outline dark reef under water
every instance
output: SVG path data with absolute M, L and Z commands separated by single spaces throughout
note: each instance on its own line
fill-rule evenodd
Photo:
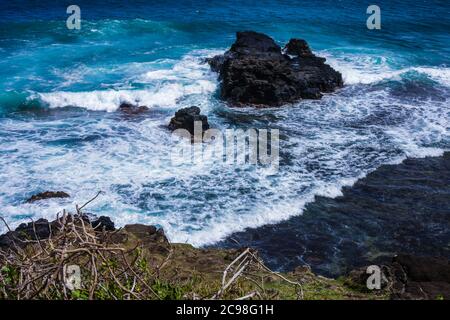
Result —
M 407 253 L 419 256 L 440 256 L 450 258 L 450 153 L 446 152 L 441 157 L 410 158 L 397 165 L 384 165 L 349 187 L 343 188 L 343 195 L 333 199 L 318 196 L 313 203 L 308 204 L 303 214 L 280 223 L 247 230 L 236 233 L 216 245 L 220 247 L 250 246 L 257 249 L 270 267 L 285 271 L 293 269 L 302 264 L 309 264 L 313 271 L 323 275 L 336 276 L 343 274 L 354 268 L 366 265 L 387 262 L 397 253 Z

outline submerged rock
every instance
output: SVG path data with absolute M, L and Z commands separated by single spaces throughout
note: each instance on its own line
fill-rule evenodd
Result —
M 70 195 L 62 191 L 44 191 L 46 192 L 39 193 L 29 198 L 26 202 L 31 203 L 33 202 L 51 198 L 66 198 L 70 197 Z
M 194 125 L 196 121 L 201 122 L 201 131 L 203 132 L 209 129 L 209 124 L 207 120 L 207 116 L 200 114 L 200 109 L 196 106 L 192 106 L 188 108 L 183 108 L 177 111 L 174 116 L 171 120 L 168 127 L 172 131 L 179 129 L 184 129 L 188 131 L 192 135 L 194 135 Z
M 213 71 L 218 72 L 221 83 L 221 97 L 233 105 L 242 106 L 248 105 L 259 106 L 278 106 L 304 99 L 320 99 L 323 92 L 331 92 L 343 85 L 342 75 L 325 63 L 325 59 L 314 55 L 305 40 L 297 39 L 291 39 L 284 49 L 286 53 L 282 53 L 281 47 L 277 45 L 273 39 L 266 35 L 250 31 L 238 32 L 236 41 L 224 55 L 219 55 L 207 60 Z
M 146 106 L 140 106 L 132 104 L 127 102 L 123 102 L 119 107 L 119 110 L 127 114 L 138 114 L 143 113 L 149 110 L 150 109 Z

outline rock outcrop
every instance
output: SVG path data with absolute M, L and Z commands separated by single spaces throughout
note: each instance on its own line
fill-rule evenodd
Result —
M 146 106 L 141 106 L 132 104 L 127 102 L 124 102 L 120 104 L 119 109 L 122 112 L 126 114 L 134 115 L 135 114 L 140 114 L 148 111 L 150 109 Z
M 113 221 L 108 217 L 104 216 L 100 216 L 100 217 L 96 219 L 91 222 L 92 227 L 96 230 L 103 231 L 101 230 L 108 231 L 114 231 L 115 229 L 115 225 Z
M 325 63 L 325 58 L 318 57 L 313 54 L 305 40 L 291 39 L 285 48 L 283 53 L 280 46 L 269 36 L 251 31 L 238 32 L 236 41 L 226 53 L 207 60 L 213 71 L 218 72 L 221 83 L 221 97 L 234 106 L 278 106 L 304 99 L 320 99 L 323 92 L 331 92 L 343 85 L 342 75 Z
M 55 234 L 58 230 L 57 226 L 58 220 L 50 222 L 48 220 L 41 218 L 34 222 L 24 223 L 20 224 L 16 229 L 8 232 L 0 236 L 0 249 L 17 246 L 22 247 L 28 243 L 23 240 L 35 240 L 48 239 L 51 233 Z M 115 229 L 114 224 L 109 217 L 103 216 L 97 218 L 91 219 L 86 215 L 83 215 L 82 218 L 85 223 L 92 226 L 97 231 L 114 231 Z
M 129 224 L 131 225 L 126 225 L 123 229 L 126 233 L 130 234 L 141 240 L 144 243 L 163 243 L 167 244 L 168 240 L 162 228 L 158 228 L 154 226 L 150 225 L 134 224 Z
M 138 299 L 142 300 L 157 299 L 195 299 L 213 297 L 217 299 L 236 299 L 257 292 L 260 299 L 296 299 L 301 295 L 305 299 L 383 299 L 385 295 L 351 290 L 338 281 L 321 277 L 320 279 L 307 268 L 298 268 L 292 273 L 275 274 L 262 266 L 257 251 L 247 248 L 231 249 L 209 248 L 195 248 L 185 243 L 173 243 L 169 242 L 162 229 L 154 226 L 138 224 L 127 225 L 115 231 L 99 230 L 95 227 L 95 220 L 90 226 L 87 215 L 67 215 L 50 223 L 43 219 L 35 222 L 36 234 L 32 224 L 25 224 L 14 231 L 16 237 L 20 231 L 24 232 L 19 240 L 4 244 L 5 235 L 0 236 L 0 299 L 80 299 L 77 293 L 81 290 L 90 294 L 90 299 Z M 67 291 L 63 277 L 67 272 L 64 264 L 80 266 L 83 271 L 82 287 L 65 295 Z M 228 270 L 233 275 L 237 270 L 230 269 L 229 265 L 239 263 L 245 265 L 239 270 L 241 277 L 234 284 L 232 279 L 227 289 L 223 289 L 222 282 L 224 270 Z M 102 225 L 113 223 L 106 217 L 100 217 Z M 131 285 L 136 289 L 131 296 L 126 288 Z M 90 261 L 96 262 L 95 272 L 88 272 L 93 266 Z M 302 282 L 301 294 L 295 282 Z M 26 278 L 16 277 L 15 274 L 24 274 Z M 23 283 L 32 283 L 23 290 Z M 40 241 L 34 241 L 37 233 Z
M 26 202 L 31 203 L 37 201 L 43 200 L 51 198 L 67 198 L 71 196 L 65 192 L 61 191 L 44 191 L 46 192 L 39 193 L 34 195 L 29 198 Z
M 450 299 L 450 261 L 445 258 L 439 257 L 418 257 L 410 255 L 397 255 L 393 260 L 391 267 L 391 275 L 393 283 L 392 293 L 392 298 L 397 299 L 424 299 L 428 300 L 441 299 Z
M 450 299 L 450 261 L 445 258 L 439 257 L 424 257 L 404 254 L 400 254 L 392 258 L 391 263 L 380 266 L 381 276 L 380 281 L 381 289 L 389 289 L 391 299 L 399 299 L 414 300 L 423 299 L 427 300 L 442 299 Z M 354 270 L 350 272 L 346 280 L 349 285 L 355 286 L 362 290 L 367 290 L 367 280 L 370 275 L 366 272 L 367 268 L 363 267 Z
M 24 245 L 23 240 L 35 240 L 36 238 L 41 239 L 47 239 L 50 234 L 50 226 L 49 222 L 45 219 L 40 219 L 35 221 L 33 227 L 33 223 L 23 223 L 18 226 L 15 230 L 7 232 L 6 234 L 0 235 L 0 249 L 5 249 L 9 247 L 13 247 L 14 242 L 18 247 Z
M 171 120 L 169 124 L 169 129 L 172 131 L 179 129 L 184 129 L 188 131 L 192 135 L 194 135 L 194 130 L 195 122 L 201 122 L 201 133 L 209 129 L 209 124 L 206 116 L 200 114 L 200 109 L 196 106 L 192 106 L 188 108 L 183 108 L 177 111 L 174 116 Z

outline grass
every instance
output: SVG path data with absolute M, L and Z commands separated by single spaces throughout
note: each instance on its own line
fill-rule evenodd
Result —
M 252 249 L 198 249 L 186 244 L 171 244 L 164 238 L 154 238 L 147 226 L 143 226 L 138 230 L 129 227 L 113 232 L 94 229 L 84 221 L 82 216 L 67 215 L 53 224 L 53 235 L 48 239 L 33 240 L 33 237 L 4 250 L 0 250 L 0 299 L 99 300 L 143 300 L 154 299 L 169 300 L 192 299 L 277 299 L 289 300 L 302 299 L 308 300 L 337 299 L 386 299 L 389 295 L 385 292 L 370 292 L 351 283 L 346 278 L 330 279 L 314 275 L 309 269 L 288 273 L 275 273 L 268 269 Z M 81 287 L 70 290 L 65 284 L 63 275 L 64 265 L 79 265 L 81 272 Z

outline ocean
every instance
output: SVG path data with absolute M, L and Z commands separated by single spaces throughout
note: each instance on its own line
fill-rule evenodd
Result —
M 384 164 L 399 163 L 407 157 L 437 156 L 450 149 L 450 3 L 446 1 L 375 1 L 381 9 L 381 30 L 369 30 L 366 26 L 368 2 L 347 0 L 323 1 L 203 1 L 10 1 L 0 1 L 0 214 L 13 226 L 43 217 L 51 220 L 63 209 L 71 210 L 90 199 L 100 190 L 104 193 L 87 207 L 90 214 L 109 216 L 120 226 L 130 223 L 154 224 L 163 227 L 170 240 L 200 246 L 212 245 L 237 232 L 283 221 L 302 214 L 305 206 L 318 196 L 335 197 L 341 195 L 343 186 L 348 186 Z M 264 109 L 231 108 L 219 99 L 217 75 L 211 72 L 204 59 L 225 51 L 234 41 L 236 31 L 253 30 L 271 35 L 281 46 L 293 37 L 307 40 L 315 54 L 325 57 L 330 65 L 343 74 L 345 87 L 319 100 L 305 100 L 291 106 Z M 176 165 L 171 162 L 172 138 L 166 126 L 177 109 L 198 105 L 213 127 L 219 129 L 278 129 L 280 133 L 280 167 L 275 173 L 263 166 L 236 166 L 220 162 Z M 63 190 L 72 198 L 26 203 L 28 196 L 47 190 Z M 129 117 L 116 110 L 125 101 L 147 106 L 152 110 L 144 116 Z M 66 7 L 75 3 L 81 8 L 81 30 L 68 30 Z

